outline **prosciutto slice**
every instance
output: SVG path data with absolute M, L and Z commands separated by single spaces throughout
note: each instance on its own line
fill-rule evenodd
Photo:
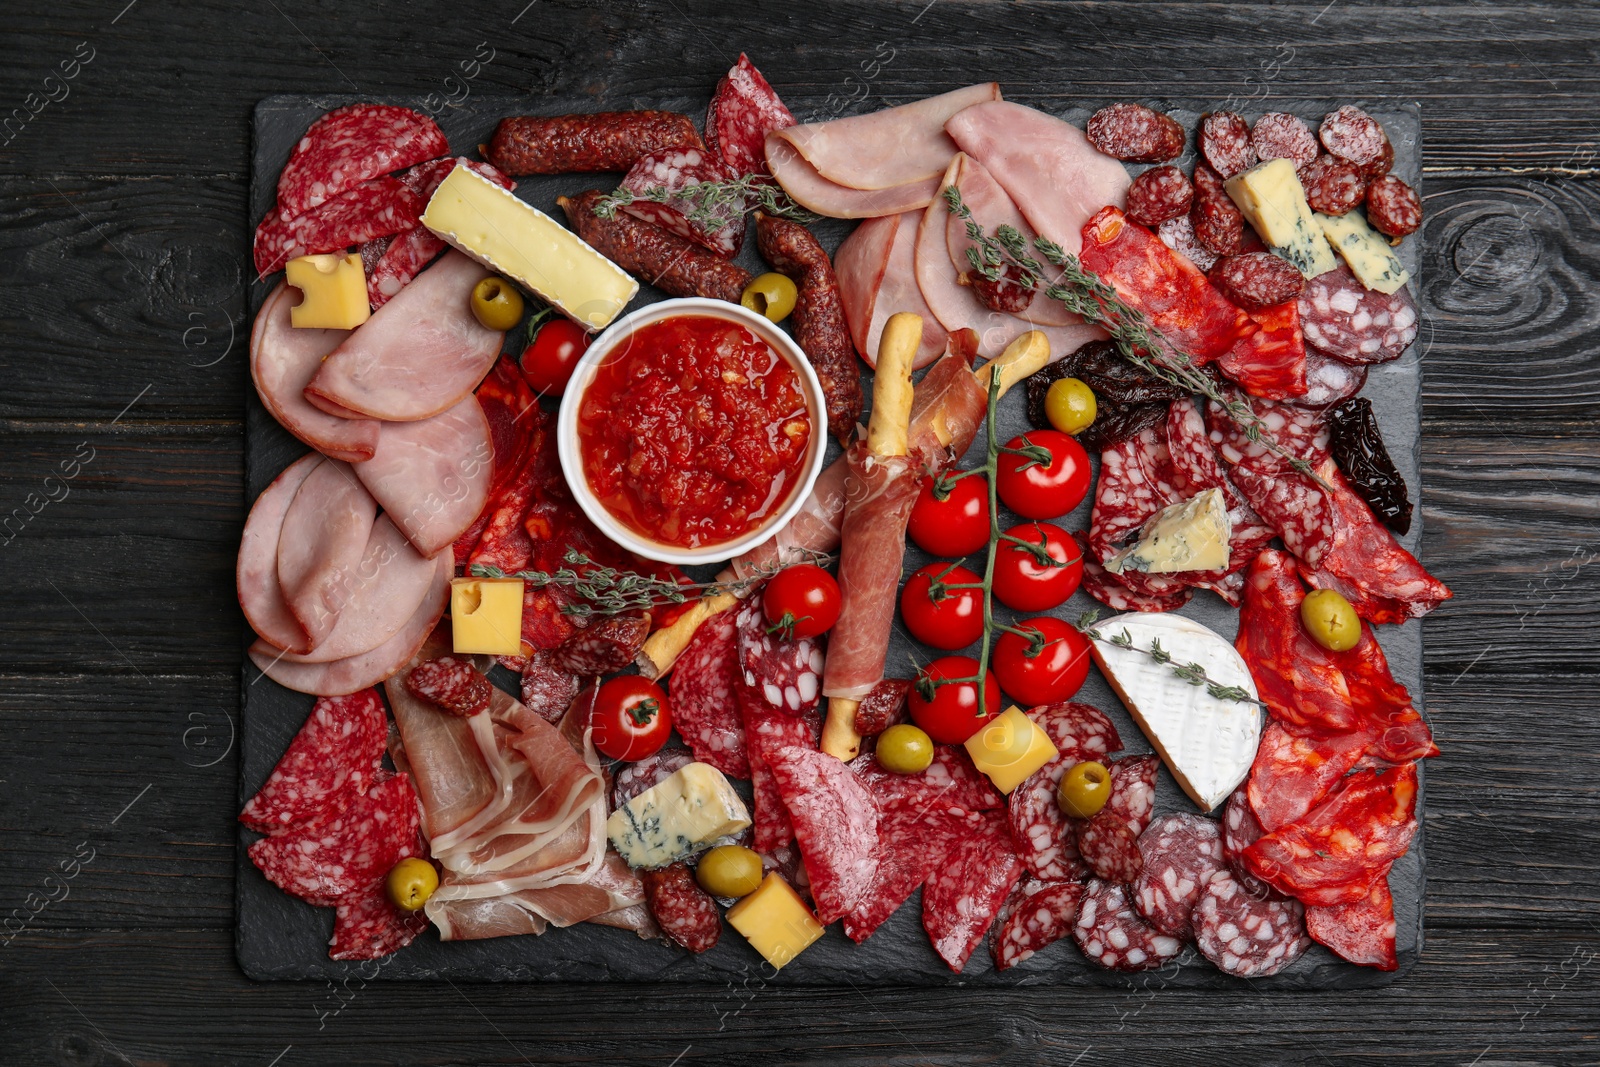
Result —
M 865 220 L 839 247 L 834 260 L 845 313 L 856 349 L 869 366 L 875 366 L 882 330 L 890 315 L 905 310 L 919 315 L 924 321 L 922 340 L 913 363 L 915 369 L 929 364 L 946 349 L 947 335 L 924 300 L 916 279 L 915 262 L 916 236 L 921 215 L 915 211 Z
M 849 480 L 844 494 L 849 502 L 843 519 L 838 581 L 842 596 L 841 614 L 833 630 L 825 666 L 823 694 L 831 698 L 863 699 L 882 678 L 893 623 L 905 549 L 905 531 L 921 484 L 914 458 L 874 455 L 864 442 L 857 442 L 849 452 Z
M 374 457 L 354 467 L 355 475 L 421 554 L 431 557 L 451 544 L 470 527 L 487 502 L 493 470 L 493 450 L 487 420 L 475 397 L 469 394 L 446 412 L 420 422 L 384 424 Z
M 643 884 L 636 873 L 614 853 L 607 853 L 601 866 L 588 880 L 520 890 L 500 896 L 463 898 L 456 895 L 457 883 L 448 875 L 427 908 L 427 915 L 439 929 L 442 940 L 472 940 L 544 932 L 550 925 L 560 928 L 586 921 L 632 929 L 644 936 L 654 936 L 655 925 L 644 906 Z
M 1081 247 L 1081 230 L 1090 217 L 1106 205 L 1123 206 L 1131 180 L 1120 162 L 1095 150 L 1078 127 L 1032 108 L 1005 101 L 978 104 L 951 117 L 944 129 L 962 151 L 981 162 L 1010 196 L 1034 231 L 1061 245 L 1067 253 L 1076 254 Z
M 471 393 L 493 365 L 503 344 L 503 333 L 482 327 L 470 308 L 470 292 L 490 271 L 463 255 L 452 251 L 418 276 L 360 326 L 323 361 L 304 391 L 308 402 L 335 416 L 356 415 L 396 422 L 423 420 L 449 409 Z
M 792 126 L 770 135 L 790 143 L 824 179 L 855 190 L 881 190 L 934 178 L 943 172 L 956 148 L 943 126 L 951 117 L 970 106 L 1002 99 L 998 83 L 988 82 L 864 115 Z
M 323 461 L 322 455 L 311 453 L 290 465 L 264 490 L 253 505 L 244 527 L 236 568 L 237 594 L 242 611 L 256 633 L 277 647 L 305 652 L 311 649 L 311 638 L 289 609 L 278 577 L 277 552 L 285 517 L 296 494 L 306 479 Z
M 275 419 L 297 438 L 325 455 L 352 463 L 370 458 L 377 444 L 379 423 L 370 419 L 351 419 L 328 414 L 308 403 L 303 392 L 324 359 L 348 337 L 349 331 L 292 327 L 290 311 L 296 302 L 286 284 L 280 284 L 267 299 L 255 318 L 250 345 L 251 376 L 261 400 Z
M 363 559 L 376 516 L 377 505 L 348 464 L 327 459 L 308 474 L 286 512 L 277 544 L 277 570 L 287 607 L 309 636 L 312 650 L 321 645 L 335 627 L 339 613 L 346 601 L 346 592 Z
M 295 691 L 321 696 L 346 695 L 378 684 L 389 678 L 414 656 L 443 615 L 449 599 L 449 585 L 454 563 L 447 554 L 434 560 L 436 568 L 433 583 L 416 612 L 395 635 L 368 652 L 325 663 L 295 663 L 280 649 L 258 639 L 247 652 L 258 668 L 277 683 Z
M 878 190 L 866 191 L 849 188 L 822 177 L 790 143 L 773 134 L 767 137 L 765 152 L 767 163 L 775 178 L 791 199 L 815 213 L 834 218 L 869 218 L 922 209 L 936 195 L 938 186 L 936 177 Z

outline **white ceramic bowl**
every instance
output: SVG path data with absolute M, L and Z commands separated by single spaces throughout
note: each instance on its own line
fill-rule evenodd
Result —
M 766 541 L 798 513 L 823 467 L 828 438 L 825 402 L 821 387 L 808 359 L 787 333 L 761 315 L 725 301 L 702 298 L 678 298 L 649 305 L 616 321 L 595 339 L 577 365 L 562 400 L 557 427 L 559 456 L 564 476 L 578 504 L 599 529 L 619 545 L 649 559 L 682 565 L 704 564 L 730 559 Z M 679 315 L 712 317 L 741 324 L 772 347 L 798 373 L 812 430 L 800 476 L 783 508 L 754 530 L 736 539 L 692 549 L 651 540 L 619 522 L 592 493 L 584 475 L 577 429 L 578 409 L 600 366 L 627 336 L 642 326 Z

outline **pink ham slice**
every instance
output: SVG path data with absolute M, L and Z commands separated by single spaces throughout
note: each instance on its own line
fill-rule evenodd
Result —
M 922 340 L 913 363 L 915 368 L 926 366 L 944 352 L 949 337 L 923 299 L 916 280 L 914 258 L 919 212 L 909 212 L 866 220 L 841 244 L 834 258 L 847 320 L 858 352 L 869 366 L 874 366 L 883 328 L 891 315 L 905 310 L 923 317 Z
M 277 547 L 277 569 L 285 600 L 292 614 L 309 635 L 311 651 L 319 647 L 334 629 L 366 550 L 376 516 L 377 504 L 347 464 L 329 458 L 313 469 L 298 490 L 284 518 Z
M 765 152 L 769 170 L 791 199 L 817 214 L 835 218 L 868 218 L 921 209 L 935 196 L 938 186 L 936 177 L 879 190 L 867 191 L 849 188 L 822 177 L 790 143 L 773 134 L 767 137 Z
M 963 153 L 956 155 L 952 180 L 974 220 L 993 236 L 1001 225 L 1013 227 L 1021 233 L 1031 249 L 1035 235 L 1010 197 L 982 164 Z M 1026 309 L 1017 316 L 1037 326 L 1058 326 L 1081 325 L 1082 319 L 1066 310 L 1062 304 L 1036 291 Z M 973 270 L 967 251 L 976 245 L 968 236 L 965 222 L 954 214 L 946 212 L 946 239 L 952 262 L 959 277 Z M 1050 271 L 1050 280 L 1059 276 L 1059 272 Z
M 291 327 L 290 309 L 299 302 L 287 284 L 280 284 L 263 304 L 253 325 L 250 352 L 251 375 L 259 396 L 273 417 L 296 437 L 327 456 L 353 463 L 370 458 L 377 444 L 379 422 L 369 419 L 350 419 L 328 414 L 308 403 L 303 392 L 324 359 L 348 337 L 349 331 Z
M 771 135 L 789 142 L 822 178 L 847 188 L 871 191 L 882 190 L 935 178 L 943 172 L 956 148 L 943 126 L 956 114 L 972 106 L 1002 99 L 998 83 L 988 82 L 864 115 L 788 127 Z
M 437 558 L 433 583 L 417 610 L 401 629 L 385 642 L 368 652 L 327 663 L 298 663 L 287 660 L 283 651 L 259 640 L 250 647 L 248 654 L 257 667 L 272 680 L 289 689 L 319 696 L 341 696 L 371 687 L 387 680 L 414 656 L 444 613 L 449 597 L 449 585 L 454 569 L 452 557 L 444 555 Z
M 441 413 L 471 394 L 499 356 L 504 334 L 483 328 L 470 309 L 470 292 L 490 271 L 463 255 L 452 251 L 426 270 L 378 310 L 328 356 L 305 389 L 306 400 L 335 416 L 360 415 L 394 422 L 420 421 Z
M 1122 163 L 1095 150 L 1076 126 L 1032 108 L 1004 101 L 974 105 L 951 118 L 944 127 L 962 151 L 982 163 L 1009 195 L 1035 232 L 1060 244 L 1069 253 L 1076 254 L 1081 247 L 1081 230 L 1089 218 L 1106 205 L 1124 206 L 1130 179 Z
M 284 519 L 297 492 L 312 471 L 324 462 L 324 457 L 313 452 L 290 465 L 258 497 L 250 512 L 243 531 L 236 569 L 237 594 L 242 611 L 257 634 L 278 647 L 304 652 L 311 650 L 311 638 L 289 609 L 278 577 L 277 554 Z
M 375 520 L 362 560 L 349 574 L 343 575 L 335 594 L 341 601 L 335 624 L 328 636 L 307 654 L 285 653 L 283 660 L 294 663 L 326 663 L 372 651 L 397 633 L 416 614 L 434 583 L 439 567 L 437 561 L 421 556 L 385 514 Z
M 488 422 L 475 396 L 470 394 L 446 411 L 421 422 L 384 423 L 374 457 L 354 467 L 355 475 L 421 554 L 430 558 L 452 543 L 471 525 L 487 503 L 493 469 L 493 451 Z

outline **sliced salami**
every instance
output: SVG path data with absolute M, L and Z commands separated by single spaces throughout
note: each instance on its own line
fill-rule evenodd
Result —
M 1246 888 L 1259 897 L 1278 896 L 1277 891 L 1251 874 L 1241 859 L 1246 849 L 1265 834 L 1250 805 L 1246 783 L 1241 783 L 1227 803 L 1222 820 L 1224 855 L 1228 867 Z
M 1253 146 L 1251 129 L 1247 121 L 1238 113 L 1224 111 L 1207 114 L 1202 121 L 1199 136 L 1199 148 L 1207 163 L 1225 180 L 1248 169 L 1257 162 L 1257 154 Z
M 1194 937 L 1191 916 L 1212 876 L 1225 868 L 1221 827 L 1217 822 L 1191 813 L 1174 813 L 1163 816 L 1151 824 L 1138 839 L 1143 862 L 1142 869 L 1133 888 L 1133 898 L 1141 915 L 1161 933 L 1187 941 Z
M 1210 488 L 1220 488 L 1230 508 L 1236 506 L 1240 499 L 1234 487 L 1228 482 L 1221 462 L 1209 437 L 1201 400 L 1186 396 L 1173 402 L 1169 408 L 1166 433 L 1173 474 L 1172 484 L 1179 493 L 1189 497 Z
M 1189 178 L 1175 165 L 1163 165 L 1150 168 L 1134 179 L 1127 192 L 1127 214 L 1130 219 L 1148 227 L 1157 228 L 1164 222 L 1188 214 L 1194 198 L 1194 188 Z
M 448 247 L 445 242 L 419 223 L 404 230 L 390 238 L 382 238 L 383 251 L 367 270 L 367 288 L 369 305 L 375 310 L 382 306 L 420 273 L 428 264 Z M 370 248 L 375 242 L 368 242 L 362 249 Z
M 404 686 L 410 694 L 454 715 L 469 716 L 488 709 L 492 687 L 487 679 L 466 659 L 452 655 L 446 655 L 420 663 L 405 675 Z
M 1103 712 L 1087 703 L 1064 702 L 1027 709 L 1026 714 L 1047 734 L 1058 749 L 1059 759 L 1067 766 L 1090 760 L 1105 762 L 1108 755 L 1121 750 L 1123 746 L 1115 726 Z
M 1074 939 L 1079 949 L 1088 960 L 1106 969 L 1133 972 L 1159 967 L 1183 952 L 1183 941 L 1161 933 L 1139 916 L 1132 905 L 1126 886 L 1097 879 L 1088 884 L 1073 930 Z
M 685 749 L 664 749 L 639 761 L 622 765 L 615 774 L 612 787 L 612 809 L 621 808 L 638 796 L 663 781 L 671 775 L 695 760 Z
M 1262 438 L 1268 439 L 1281 450 L 1316 467 L 1329 456 L 1330 433 L 1324 413 L 1283 402 L 1245 396 L 1235 393 L 1231 399 L 1246 403 L 1259 423 L 1259 439 L 1252 440 L 1247 429 L 1234 420 L 1221 406 L 1212 401 L 1207 407 L 1207 419 L 1211 440 L 1224 460 L 1235 469 L 1245 468 L 1257 473 L 1268 474 L 1292 469 L 1289 458 L 1274 450 Z
M 1086 887 L 1076 882 L 1050 883 L 1027 877 L 1020 882 L 1001 913 L 992 949 L 996 970 L 1006 970 L 1028 959 L 1037 952 L 1071 934 Z
M 1363 899 L 1344 904 L 1306 907 L 1304 923 L 1310 936 L 1349 962 L 1392 972 L 1398 965 L 1396 950 L 1396 924 L 1391 893 L 1386 879 L 1378 879 Z
M 794 840 L 794 830 L 788 809 L 776 783 L 771 762 L 772 754 L 786 747 L 795 746 L 815 749 L 821 716 L 814 710 L 798 717 L 773 708 L 759 693 L 740 682 L 738 686 L 738 701 L 745 733 L 754 799 L 752 814 L 754 825 L 754 847 L 758 852 L 767 853 Z
M 1154 596 L 1135 592 L 1118 576 L 1107 572 L 1087 551 L 1087 535 L 1076 535 L 1084 546 L 1082 587 L 1091 597 L 1115 611 L 1122 612 L 1134 611 L 1153 612 L 1175 611 L 1185 605 L 1192 597 L 1192 589 L 1185 586 L 1174 593 Z
M 1073 820 L 1076 846 L 1083 862 L 1097 877 L 1119 883 L 1131 883 L 1140 875 L 1143 863 L 1138 842 L 1138 835 L 1129 823 L 1108 806 L 1092 818 L 1085 820 Z
M 1324 490 L 1308 476 L 1291 471 L 1263 475 L 1247 467 L 1238 467 L 1233 472 L 1233 481 L 1251 508 L 1278 533 L 1286 548 L 1310 568 L 1317 568 L 1333 547 L 1335 533 L 1332 503 Z
M 850 913 L 871 893 L 879 865 L 879 808 L 870 789 L 838 759 L 809 747 L 787 746 L 764 754 L 781 798 L 788 809 L 804 861 L 819 921 L 826 925 Z
M 1307 390 L 1304 395 L 1292 398 L 1290 402 L 1296 405 L 1319 409 L 1334 406 L 1357 395 L 1365 387 L 1369 367 L 1360 364 L 1354 365 L 1330 358 L 1314 351 L 1308 351 L 1305 356 Z
M 1357 107 L 1346 105 L 1325 116 L 1319 130 L 1319 138 L 1328 152 L 1362 167 L 1377 163 L 1381 158 L 1387 139 L 1381 126 L 1372 116 Z
M 397 179 L 387 176 L 366 181 L 300 215 L 286 220 L 274 212 L 262 221 L 256 232 L 253 244 L 254 265 L 262 278 L 283 268 L 288 260 L 302 255 L 335 252 L 407 230 L 417 224 L 426 203 Z
M 1325 154 L 1299 169 L 1298 174 L 1309 205 L 1313 210 L 1332 216 L 1343 216 L 1360 204 L 1367 196 L 1367 182 L 1355 164 L 1330 154 Z
M 1189 217 L 1197 242 L 1215 256 L 1225 256 L 1245 252 L 1244 219 L 1242 213 L 1225 191 L 1222 176 L 1204 164 L 1197 164 L 1194 176 L 1195 195 Z
M 1103 561 L 1115 553 L 1120 543 L 1141 529 L 1147 520 L 1163 508 L 1183 498 L 1175 483 L 1175 474 L 1165 438 L 1165 425 L 1142 430 L 1137 436 L 1102 452 L 1100 473 L 1091 518 L 1089 539 L 1094 560 Z
M 768 633 L 759 596 L 752 596 L 739 610 L 737 618 L 738 642 L 738 665 L 744 685 L 772 707 L 798 716 L 815 709 L 820 698 L 823 657 L 820 645 L 812 638 L 783 638 L 775 633 Z
M 669 683 L 673 706 L 674 726 L 700 761 L 710 764 L 731 777 L 751 778 L 743 723 L 739 713 L 737 689 L 741 681 L 737 658 L 738 631 L 735 622 L 735 613 L 731 608 L 704 621 L 674 666 Z
M 1269 112 L 1261 116 L 1251 129 L 1251 142 L 1257 156 L 1262 162 L 1280 158 L 1288 159 L 1299 169 L 1317 158 L 1319 146 L 1316 136 L 1307 124 L 1297 116 L 1282 112 Z
M 330 958 L 336 960 L 371 960 L 387 956 L 407 946 L 429 926 L 429 920 L 423 911 L 403 912 L 389 899 L 383 879 L 379 879 L 364 889 L 346 896 L 336 905 L 334 929 L 330 945 Z
M 1154 754 L 1138 756 L 1127 756 L 1111 761 L 1108 765 L 1111 778 L 1111 793 L 1104 810 L 1112 812 L 1128 824 L 1136 839 L 1148 827 L 1154 808 L 1156 783 L 1161 760 Z
M 850 767 L 869 784 L 884 810 L 900 811 L 912 813 L 956 809 L 962 812 L 975 812 L 995 810 L 1005 807 L 1008 801 L 984 774 L 978 771 L 963 746 L 935 744 L 933 760 L 927 769 L 917 774 L 902 774 L 885 770 L 873 755 L 864 755 L 851 762 Z
M 1192 917 L 1196 944 L 1202 954 L 1227 975 L 1248 979 L 1275 975 L 1301 957 L 1312 942 L 1306 932 L 1303 907 L 1298 900 L 1263 899 L 1250 893 L 1229 871 L 1222 870 L 1208 882 Z
M 367 689 L 347 696 L 318 698 L 302 727 L 265 782 L 240 813 L 239 821 L 251 829 L 271 833 L 309 821 L 320 814 L 340 810 L 374 782 L 387 741 L 387 721 L 383 705 L 375 689 Z
M 650 624 L 648 615 L 619 615 L 598 620 L 569 636 L 553 654 L 552 661 L 557 668 L 580 676 L 591 677 L 616 672 L 632 664 L 650 631 Z
M 1100 109 L 1091 116 L 1086 128 L 1087 138 L 1092 146 L 1102 153 L 1126 162 L 1160 163 L 1174 159 L 1182 153 L 1186 140 L 1185 130 L 1176 120 L 1137 103 L 1117 103 Z
M 738 253 L 746 231 L 746 203 L 743 197 L 724 200 L 705 212 L 694 194 L 701 183 L 725 183 L 733 176 L 709 149 L 691 146 L 661 150 L 641 157 L 626 174 L 620 186 L 635 198 L 622 209 L 630 214 L 730 259 Z
M 885 679 L 878 683 L 857 707 L 855 714 L 855 729 L 862 736 L 877 736 L 889 727 L 907 721 L 908 699 L 913 683 L 906 679 Z
M 1208 279 L 1226 296 L 1236 304 L 1248 311 L 1270 307 L 1298 297 L 1304 287 L 1305 281 L 1299 270 L 1287 261 L 1270 252 L 1251 252 L 1223 257 L 1208 273 Z
M 1407 183 L 1392 174 L 1385 174 L 1371 181 L 1367 191 L 1367 217 L 1373 228 L 1390 237 L 1403 237 L 1416 231 L 1421 226 L 1422 210 L 1419 196 Z
M 1209 271 L 1220 257 L 1201 244 L 1189 213 L 1161 222 L 1158 228 L 1158 236 L 1167 246 L 1188 260 L 1202 272 Z
M 370 179 L 448 154 L 448 141 L 439 126 L 428 116 L 404 107 L 363 103 L 336 109 L 317 119 L 300 139 L 278 178 L 276 213 L 285 221 L 303 214 Z
M 1264 832 L 1269 832 L 1302 818 L 1314 808 L 1367 751 L 1375 737 L 1369 729 L 1359 729 L 1320 736 L 1300 737 L 1292 733 L 1280 722 L 1273 721 L 1264 730 L 1247 783 L 1250 806 Z
M 1399 358 L 1415 339 L 1419 329 L 1419 317 L 1415 303 L 1406 286 L 1389 295 L 1365 288 L 1346 267 L 1342 266 L 1308 281 L 1300 300 L 1301 324 L 1307 346 L 1324 355 L 1351 364 L 1379 363 Z
M 662 932 L 675 943 L 694 953 L 706 952 L 717 944 L 721 930 L 721 920 L 716 901 L 700 887 L 685 862 L 678 862 L 664 868 L 639 872 L 649 910 Z
M 549 722 L 556 724 L 565 714 L 583 685 L 579 677 L 556 666 L 551 652 L 536 649 L 527 657 L 521 671 L 521 703 Z
M 1071 764 L 1059 759 L 1036 772 L 1013 789 L 1009 798 L 1009 826 L 1013 848 L 1031 873 L 1041 879 L 1052 881 L 1071 881 L 1080 878 L 1088 870 L 1080 856 L 1071 821 L 1061 810 L 1057 797 L 1060 780 Z
M 705 142 L 737 176 L 768 173 L 764 147 L 766 134 L 795 125 L 795 119 L 759 70 L 741 53 L 738 62 L 719 82 L 708 111 L 705 123 Z
M 930 871 L 923 893 L 923 925 L 937 953 L 955 973 L 961 972 L 977 945 L 981 942 L 1023 872 L 1023 865 L 1010 848 L 1004 816 L 997 812 L 970 815 L 968 832 L 959 839 L 943 863 Z

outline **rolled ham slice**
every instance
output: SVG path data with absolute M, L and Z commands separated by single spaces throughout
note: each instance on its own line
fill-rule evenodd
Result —
M 305 389 L 306 400 L 327 413 L 347 417 L 353 414 L 394 422 L 420 421 L 446 411 L 471 394 L 499 356 L 504 334 L 481 326 L 470 307 L 471 289 L 491 272 L 467 257 L 452 251 L 418 276 L 355 330 L 324 360 Z
M 903 310 L 919 315 L 924 321 L 922 340 L 913 362 L 914 369 L 928 365 L 946 349 L 947 336 L 923 298 L 915 274 L 916 238 L 921 215 L 918 211 L 864 220 L 840 246 L 835 255 L 835 268 L 852 339 L 863 360 L 874 367 L 883 328 L 890 315 Z
M 443 615 L 449 599 L 449 583 L 454 571 L 453 558 L 442 554 L 435 561 L 436 569 L 433 582 L 421 605 L 403 627 L 384 643 L 368 652 L 327 663 L 296 663 L 285 660 L 282 651 L 263 641 L 256 641 L 247 651 L 253 663 L 272 680 L 290 689 L 320 696 L 346 695 L 379 684 L 392 676 L 414 656 Z
M 278 578 L 277 563 L 278 546 L 285 517 L 298 490 L 314 469 L 324 462 L 324 456 L 311 452 L 286 468 L 258 497 L 250 512 L 244 527 L 236 568 L 237 599 L 247 620 L 258 635 L 279 648 L 305 652 L 311 649 L 311 637 L 290 611 Z
M 421 556 L 386 515 L 379 515 L 374 523 L 362 560 L 352 572 L 344 575 L 334 594 L 341 600 L 335 624 L 329 635 L 307 654 L 284 653 L 283 661 L 300 663 L 326 663 L 371 651 L 397 633 L 415 614 L 432 587 L 438 568 L 437 561 Z
M 971 106 L 1002 99 L 998 83 L 988 82 L 864 115 L 788 127 L 772 134 L 790 143 L 821 177 L 844 187 L 860 190 L 881 190 L 935 178 L 943 172 L 956 148 L 943 126 L 950 118 Z
M 937 192 L 938 176 L 884 189 L 868 191 L 849 188 L 822 177 L 799 153 L 794 147 L 774 134 L 766 139 L 766 157 L 769 169 L 791 199 L 817 214 L 835 218 L 866 218 L 894 214 L 923 208 Z
M 444 413 L 419 422 L 385 423 L 373 458 L 353 467 L 355 475 L 420 553 L 429 558 L 453 543 L 473 522 L 487 503 L 492 476 L 494 452 L 486 417 L 475 396 L 469 394 Z
M 376 420 L 343 418 L 318 409 L 307 401 L 303 392 L 326 357 L 349 336 L 350 331 L 292 327 L 290 311 L 298 299 L 286 284 L 280 284 L 263 304 L 255 320 L 251 337 L 250 362 L 252 379 L 262 401 L 274 418 L 298 439 L 327 456 L 353 463 L 370 458 L 377 444 L 379 424 Z
M 277 572 L 289 610 L 310 638 L 310 650 L 318 648 L 334 629 L 366 550 L 376 516 L 377 504 L 348 464 L 328 458 L 314 468 L 301 485 L 285 515 L 277 546 Z
M 1095 150 L 1076 126 L 1032 108 L 1005 101 L 978 104 L 953 116 L 944 127 L 961 150 L 979 161 L 1009 195 L 1035 232 L 1061 245 L 1069 253 L 1076 254 L 1081 247 L 1081 229 L 1090 217 L 1106 205 L 1124 206 L 1130 179 L 1122 163 Z

